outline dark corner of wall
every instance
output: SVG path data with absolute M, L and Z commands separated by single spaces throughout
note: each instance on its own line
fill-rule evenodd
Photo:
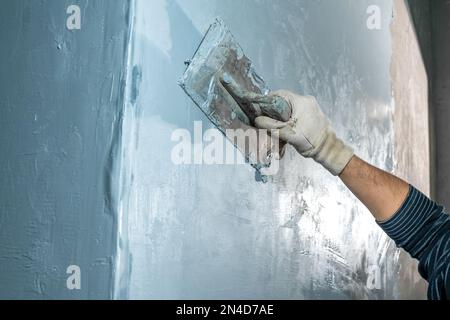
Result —
M 433 26 L 433 8 L 438 1 L 434 0 L 406 0 L 409 8 L 411 17 L 414 24 L 417 37 L 421 50 L 422 55 L 427 72 L 429 85 L 429 127 L 430 149 L 430 172 L 431 184 L 430 188 L 432 197 L 439 200 L 438 197 L 437 161 L 438 153 L 438 146 L 436 125 L 435 90 L 435 76 L 434 41 L 435 30 Z M 418 147 L 420 146 L 411 146 L 411 148 Z

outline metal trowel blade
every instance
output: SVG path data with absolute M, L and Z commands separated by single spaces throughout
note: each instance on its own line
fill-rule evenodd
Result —
M 229 132 L 247 132 L 249 136 L 257 132 L 253 126 L 256 115 L 249 111 L 244 112 L 223 86 L 220 80 L 223 75 L 231 76 L 242 89 L 259 94 L 266 94 L 268 90 L 262 78 L 258 76 L 253 67 L 251 61 L 244 53 L 241 47 L 236 41 L 224 22 L 217 18 L 210 27 L 193 57 L 180 81 L 180 85 L 200 109 L 205 113 L 208 118 L 243 154 L 248 163 L 257 168 L 270 166 L 274 144 L 271 138 L 267 136 L 258 140 L 258 144 L 249 144 L 245 138 L 230 137 Z

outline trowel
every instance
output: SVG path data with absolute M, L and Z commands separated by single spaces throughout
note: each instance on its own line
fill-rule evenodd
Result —
M 258 139 L 258 144 L 248 144 L 245 139 L 236 139 L 228 134 L 240 129 L 244 131 L 255 130 L 254 125 L 255 118 L 262 115 L 268 116 L 281 121 L 288 121 L 291 116 L 291 109 L 287 102 L 280 97 L 268 95 L 269 89 L 263 79 L 255 72 L 252 62 L 244 53 L 241 47 L 235 39 L 229 29 L 221 19 L 217 18 L 209 28 L 192 59 L 186 60 L 187 68 L 179 83 L 186 93 L 205 114 L 210 121 L 226 136 L 244 156 L 247 162 L 257 170 L 257 177 L 261 169 L 269 167 L 276 151 L 280 156 L 283 151 L 285 144 L 278 141 L 268 135 Z

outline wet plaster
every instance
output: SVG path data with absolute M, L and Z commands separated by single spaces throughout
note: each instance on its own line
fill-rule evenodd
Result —
M 122 141 L 122 185 L 120 195 L 120 243 L 116 298 L 161 299 L 169 298 L 246 299 L 367 299 L 424 298 L 425 294 L 414 266 L 379 229 L 365 208 L 333 177 L 315 163 L 299 157 L 292 149 L 288 149 L 279 173 L 266 184 L 256 182 L 250 166 L 225 166 L 173 165 L 170 156 L 174 143 L 170 140 L 173 129 L 182 128 L 194 132 L 194 121 L 202 121 L 205 129 L 213 126 L 176 84 L 185 69 L 184 61 L 192 56 L 210 24 L 218 15 L 225 21 L 258 71 L 274 89 L 282 88 L 316 96 L 340 136 L 354 147 L 358 155 L 393 173 L 400 168 L 406 152 L 397 127 L 409 98 L 398 103 L 395 82 L 404 78 L 393 76 L 395 29 L 391 30 L 396 4 L 392 1 L 269 1 L 153 0 L 136 0 L 129 69 L 139 70 L 139 95 L 127 100 Z M 367 8 L 374 3 L 380 7 L 382 15 L 381 30 L 371 31 L 366 28 Z M 414 169 L 428 170 L 412 161 L 404 173 L 412 175 Z M 376 288 L 367 284 L 375 273 L 380 276 Z M 424 120 L 408 116 L 405 121 L 419 121 Z M 412 108 L 419 108 L 420 96 Z M 426 178 L 420 181 L 426 187 Z M 415 46 L 409 48 L 415 54 Z
M 116 184 L 116 154 L 120 148 L 118 144 L 121 126 L 121 112 L 123 108 L 124 82 L 129 26 L 129 1 L 89 0 L 68 1 L 55 0 L 41 1 L 2 1 L 0 13 L 0 111 L 0 179 L 2 183 L 0 187 L 0 299 L 107 299 L 113 296 L 117 225 Z M 67 6 L 77 4 L 81 9 L 81 30 L 66 30 Z M 70 291 L 66 286 L 66 270 L 72 264 L 81 268 L 81 290 Z

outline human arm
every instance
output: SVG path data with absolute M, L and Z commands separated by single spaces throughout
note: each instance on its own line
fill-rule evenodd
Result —
M 394 215 L 404 202 L 409 192 L 410 187 L 407 183 L 400 179 L 367 163 L 356 156 L 354 156 L 339 176 L 344 183 L 349 189 L 370 211 L 377 221 L 386 221 Z
M 429 299 L 450 299 L 450 218 L 443 208 L 402 180 L 365 162 L 354 155 L 352 150 L 336 137 L 327 119 L 314 98 L 300 96 L 284 91 L 276 92 L 288 101 L 293 109 L 291 121 L 284 123 L 265 117 L 257 118 L 255 122 L 258 127 L 272 130 L 277 129 L 275 133 L 282 140 L 292 144 L 299 153 L 320 163 L 331 173 L 339 177 L 355 195 L 369 210 L 373 215 L 382 229 L 394 240 L 398 247 L 405 249 L 413 257 L 420 261 L 419 267 L 420 275 L 430 283 L 428 293 Z

